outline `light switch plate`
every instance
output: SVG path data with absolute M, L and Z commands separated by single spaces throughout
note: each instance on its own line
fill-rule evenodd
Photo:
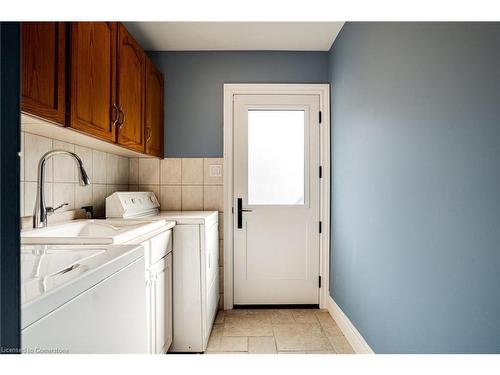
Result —
M 209 176 L 212 177 L 221 177 L 222 175 L 222 165 L 218 165 L 214 164 L 209 166 Z

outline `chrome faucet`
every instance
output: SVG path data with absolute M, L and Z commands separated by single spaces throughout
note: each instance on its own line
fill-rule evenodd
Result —
M 90 184 L 90 179 L 87 174 L 82 161 L 79 156 L 72 152 L 61 150 L 55 150 L 45 153 L 40 160 L 38 166 L 38 179 L 37 194 L 33 218 L 33 228 L 42 228 L 47 226 L 47 216 L 48 210 L 45 204 L 45 191 L 44 187 L 45 177 L 45 166 L 48 159 L 55 155 L 70 155 L 75 161 L 79 170 L 80 184 L 83 186 Z

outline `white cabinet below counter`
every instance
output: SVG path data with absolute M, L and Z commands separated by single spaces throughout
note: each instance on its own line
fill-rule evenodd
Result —
M 172 342 L 173 335 L 172 324 L 173 315 L 172 266 L 172 231 L 171 226 L 166 226 L 165 228 L 157 230 L 146 235 L 135 239 L 127 243 L 139 244 L 143 246 L 145 259 L 145 291 L 147 308 L 148 324 L 148 353 L 161 354 L 167 352 Z
M 172 261 L 172 253 L 170 252 L 167 256 L 150 268 L 150 276 L 149 287 L 151 295 L 151 301 L 150 305 L 151 315 L 151 322 L 155 325 L 152 328 L 152 346 L 151 348 L 154 353 L 166 353 L 170 347 L 172 342 Z

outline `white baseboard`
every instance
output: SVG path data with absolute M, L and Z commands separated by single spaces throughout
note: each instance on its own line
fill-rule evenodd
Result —
M 345 314 L 332 298 L 328 295 L 327 302 L 327 308 L 329 312 L 332 317 L 336 322 L 344 335 L 352 347 L 356 354 L 374 354 L 374 351 L 370 347 L 356 328 Z

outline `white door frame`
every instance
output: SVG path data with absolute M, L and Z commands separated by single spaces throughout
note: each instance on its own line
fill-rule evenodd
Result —
M 320 164 L 322 168 L 322 177 L 320 181 L 320 219 L 322 223 L 322 232 L 320 236 L 320 273 L 322 284 L 319 295 L 319 302 L 320 308 L 326 308 L 329 294 L 329 256 L 330 234 L 330 84 L 224 84 L 224 119 L 224 213 L 223 217 L 224 237 L 224 310 L 233 309 L 234 292 L 233 287 L 233 272 L 234 268 L 233 247 L 233 181 L 233 156 L 234 103 L 233 99 L 234 95 L 252 94 L 257 95 L 318 95 L 320 100 L 321 121 L 320 128 Z

